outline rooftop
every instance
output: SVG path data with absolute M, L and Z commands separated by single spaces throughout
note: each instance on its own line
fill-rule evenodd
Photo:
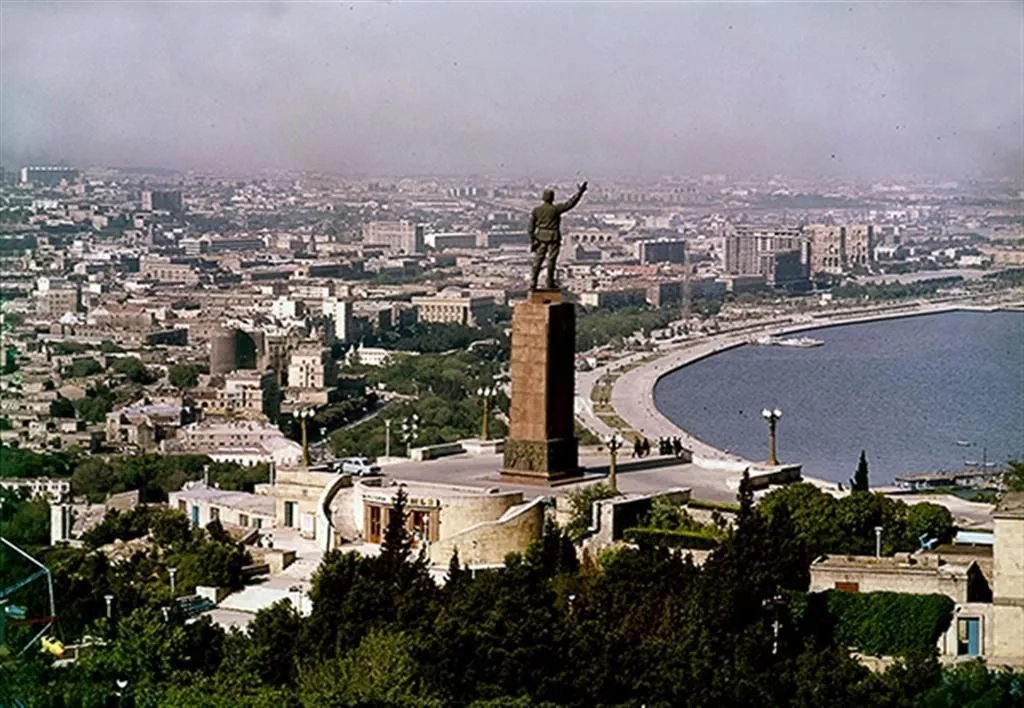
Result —
M 1024 519 L 1024 492 L 1007 492 L 996 508 L 993 515 L 997 518 L 1013 518 Z

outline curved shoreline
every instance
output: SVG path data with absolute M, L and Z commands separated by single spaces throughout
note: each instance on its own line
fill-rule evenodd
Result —
M 791 334 L 830 327 L 859 324 L 867 322 L 915 317 L 959 311 L 996 311 L 1011 308 L 1015 305 L 980 306 L 968 300 L 959 300 L 896 307 L 882 310 L 831 313 L 812 322 L 794 322 L 790 317 L 719 335 L 706 340 L 686 343 L 667 351 L 657 359 L 625 373 L 614 383 L 611 394 L 611 403 L 615 413 L 632 427 L 650 437 L 679 436 L 684 446 L 692 450 L 695 462 L 704 466 L 740 472 L 745 467 L 765 464 L 744 458 L 709 444 L 686 431 L 667 418 L 654 403 L 654 390 L 660 380 L 671 373 L 708 357 L 746 344 L 754 336 Z

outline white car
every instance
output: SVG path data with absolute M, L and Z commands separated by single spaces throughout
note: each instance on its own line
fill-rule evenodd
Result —
M 370 460 L 365 457 L 350 457 L 340 460 L 340 467 L 342 472 L 351 474 L 357 476 L 375 476 L 381 474 L 381 467 L 371 464 Z

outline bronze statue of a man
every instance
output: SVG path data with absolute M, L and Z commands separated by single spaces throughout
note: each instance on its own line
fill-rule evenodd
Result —
M 570 210 L 577 205 L 587 188 L 587 182 L 585 181 L 578 185 L 577 191 L 567 202 L 554 204 L 554 191 L 550 189 L 544 190 L 542 204 L 533 209 L 530 222 L 529 233 L 533 258 L 531 277 L 531 290 L 536 290 L 541 266 L 547 259 L 545 289 L 556 289 L 555 270 L 561 243 L 561 234 L 560 230 L 561 214 Z

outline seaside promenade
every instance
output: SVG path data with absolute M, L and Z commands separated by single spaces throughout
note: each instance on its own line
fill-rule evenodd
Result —
M 679 436 L 685 446 L 693 451 L 695 463 L 705 467 L 738 470 L 745 466 L 761 464 L 717 448 L 697 438 L 676 425 L 657 410 L 654 401 L 654 389 L 658 381 L 668 373 L 712 355 L 745 344 L 752 338 L 765 335 L 780 336 L 823 327 L 898 318 L 911 317 L 963 310 L 987 310 L 1020 308 L 1021 301 L 1018 295 L 1013 301 L 981 302 L 976 299 L 944 300 L 940 302 L 918 302 L 894 306 L 830 312 L 814 316 L 802 316 L 798 320 L 791 315 L 785 315 L 773 321 L 765 321 L 744 329 L 661 348 L 659 352 L 645 352 L 633 354 L 593 371 L 580 373 L 577 382 L 577 396 L 589 398 L 594 385 L 602 375 L 621 371 L 611 388 L 611 406 L 615 414 L 631 428 L 652 439 L 664 436 Z M 612 434 L 611 427 L 588 409 L 580 417 L 602 437 Z M 821 482 L 831 486 L 835 483 Z

